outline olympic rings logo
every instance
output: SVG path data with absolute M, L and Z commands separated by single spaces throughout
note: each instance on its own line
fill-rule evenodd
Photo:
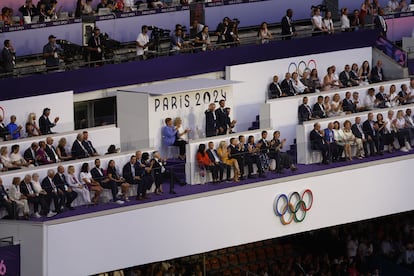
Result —
M 301 195 L 299 192 L 292 192 L 289 196 L 285 194 L 281 194 L 276 197 L 273 208 L 275 213 L 280 219 L 282 224 L 285 225 L 290 224 L 293 220 L 296 222 L 301 222 L 305 219 L 307 211 L 309 211 L 313 204 L 313 194 L 310 189 L 306 189 Z M 289 215 L 287 219 L 285 217 L 286 213 Z
M 304 72 L 308 72 L 309 73 L 314 69 L 317 67 L 316 62 L 314 59 L 310 59 L 307 63 L 304 61 L 303 60 L 298 63 L 292 62 L 291 62 L 288 67 L 288 72 L 291 74 L 295 72 L 297 72 L 300 77 L 302 77 Z

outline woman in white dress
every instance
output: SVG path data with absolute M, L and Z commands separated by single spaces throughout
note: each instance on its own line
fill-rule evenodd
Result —
M 71 165 L 67 168 L 67 172 L 68 170 L 67 181 L 69 185 L 83 200 L 86 204 L 91 204 L 90 193 L 86 185 L 82 184 L 78 179 L 75 174 L 75 167 Z
M 391 107 L 397 106 L 399 104 L 399 100 L 398 93 L 396 91 L 396 87 L 393 83 L 390 87 L 389 94 L 388 98 L 390 106 Z
M 338 116 L 342 114 L 343 113 L 342 108 L 342 101 L 340 101 L 340 97 L 338 93 L 335 93 L 332 99 L 330 111 L 330 113 L 329 117 L 334 116 Z
M 330 98 L 329 96 L 325 96 L 323 102 L 323 106 L 325 110 L 325 112 L 329 118 L 331 115 L 331 107 Z
M 12 181 L 12 184 L 8 192 L 10 199 L 16 203 L 18 214 L 19 214 L 23 213 L 24 219 L 28 220 L 29 216 L 29 207 L 28 202 L 26 196 L 21 193 L 20 190 L 20 185 L 21 181 L 20 177 L 14 177 Z
M 351 30 L 350 27 L 350 21 L 347 14 L 348 14 L 348 9 L 346 8 L 342 8 L 341 11 L 341 31 L 343 32 L 347 32 Z
M 79 177 L 82 183 L 83 184 L 88 186 L 90 190 L 90 191 L 94 191 L 94 196 L 91 200 L 95 205 L 98 204 L 100 196 L 103 190 L 103 188 L 98 182 L 93 179 L 91 174 L 89 170 L 89 164 L 87 163 L 83 163 L 81 169 L 80 175 Z

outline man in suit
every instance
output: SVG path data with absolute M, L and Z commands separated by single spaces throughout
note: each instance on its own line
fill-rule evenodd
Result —
M 91 141 L 88 138 L 88 130 L 87 132 L 86 130 L 82 132 L 83 135 L 82 144 L 87 151 L 90 157 L 91 156 L 97 156 L 99 155 L 96 150 L 93 146 Z
M 39 121 L 39 128 L 42 135 L 53 134 L 53 133 L 51 130 L 51 128 L 55 127 L 58 121 L 59 121 L 59 117 L 55 117 L 54 120 L 54 122 L 52 123 L 49 118 L 50 114 L 50 108 L 44 108 L 42 116 L 40 116 Z
M 379 8 L 378 13 L 374 20 L 375 28 L 380 30 L 380 35 L 384 37 L 385 38 L 387 37 L 387 33 L 388 27 L 386 22 L 383 16 L 384 16 L 384 10 L 381 8 Z
M 312 110 L 308 104 L 308 97 L 303 97 L 302 103 L 298 108 L 298 119 L 300 124 L 301 124 L 305 121 L 308 121 L 313 119 L 313 117 Z
M 47 171 L 47 176 L 43 179 L 41 183 L 42 189 L 44 189 L 47 193 L 48 197 L 52 200 L 53 198 L 55 209 L 54 213 L 60 213 L 62 212 L 61 208 L 63 203 L 64 203 L 65 197 L 64 192 L 55 185 L 54 180 L 55 172 L 52 168 Z
M 228 165 L 222 162 L 220 159 L 216 149 L 214 147 L 214 142 L 210 141 L 208 144 L 208 148 L 206 151 L 211 161 L 217 168 L 216 172 L 219 172 L 219 177 L 215 177 L 221 182 L 223 181 L 224 170 L 226 167 L 226 172 L 227 180 L 231 182 L 230 174 L 231 176 L 231 166 Z
M 100 167 L 101 163 L 100 159 L 95 159 L 94 164 L 95 162 L 95 167 L 90 171 L 92 178 L 96 181 L 105 189 L 110 189 L 112 194 L 113 199 L 113 203 L 114 202 L 118 204 L 122 204 L 125 202 L 121 200 L 120 200 L 118 196 L 118 187 L 115 181 L 110 181 L 108 177 L 105 174 L 102 168 Z
M 293 11 L 292 9 L 288 9 L 286 12 L 286 16 L 282 18 L 281 23 L 282 27 L 281 25 L 282 33 L 281 31 L 282 36 L 282 40 L 289 40 L 293 37 L 291 36 L 296 36 L 296 31 L 292 17 L 293 17 Z
M 355 122 L 351 127 L 352 132 L 354 135 L 356 139 L 360 139 L 362 142 L 362 144 L 364 152 L 364 156 L 362 156 L 360 153 L 360 157 L 362 157 L 368 156 L 367 140 L 366 139 L 365 134 L 362 128 L 361 122 L 361 118 L 359 117 L 355 117 Z
M 247 162 L 248 168 L 248 178 L 254 178 L 252 174 L 253 170 L 253 164 L 256 164 L 259 177 L 265 178 L 266 176 L 264 173 L 264 169 L 258 154 L 259 149 L 255 146 L 257 146 L 254 142 L 254 135 L 250 135 L 246 144 L 246 140 L 245 142 L 244 136 L 239 136 L 239 141 L 245 143 L 244 152 L 245 150 L 245 158 Z M 267 138 L 267 133 L 266 136 Z M 240 138 L 243 137 L 242 139 Z
M 382 84 L 379 88 L 379 92 L 375 95 L 376 101 L 376 107 L 382 108 L 386 108 L 387 106 L 387 102 L 389 105 L 389 96 L 385 91 L 384 85 L 383 87 Z M 369 89 L 373 89 L 375 88 L 371 88 Z
M 88 158 L 89 156 L 89 154 L 86 148 L 84 147 L 83 142 L 83 136 L 80 132 L 77 136 L 76 140 L 73 142 L 71 150 L 72 157 L 76 159 Z
M 398 94 L 398 97 L 399 103 L 403 105 L 411 103 L 414 96 L 408 89 L 407 85 L 406 84 L 402 84 L 401 86 L 401 90 Z
M 0 114 L 0 139 L 3 139 L 3 141 L 11 140 L 11 136 L 8 130 L 6 125 L 5 125 L 3 121 L 3 118 Z
M 17 219 L 17 207 L 15 203 L 11 200 L 3 185 L 3 182 L 1 178 L 0 179 L 0 207 L 5 207 L 8 214 L 8 219 Z
M 164 181 L 164 180 L 168 179 L 170 183 L 170 187 L 169 192 L 171 194 L 177 194 L 174 190 L 174 182 L 176 182 L 183 186 L 185 185 L 185 183 L 179 180 L 175 173 L 171 170 L 166 168 L 166 160 L 165 160 L 160 157 L 160 153 L 158 151 L 154 151 L 152 155 L 153 155 L 153 159 L 149 162 L 153 163 L 152 170 L 154 174 L 154 181 L 157 187 L 159 187 Z
M 29 164 L 33 164 L 35 166 L 39 166 L 39 163 L 36 157 L 36 153 L 39 147 L 37 143 L 35 142 L 33 142 L 30 147 L 25 150 L 23 156 L 23 157 Z
M 1 65 L 0 63 L 1 70 L 0 72 L 5 73 L 12 73 L 14 69 L 16 56 L 15 58 L 15 51 L 10 40 L 6 39 L 4 42 L 4 47 L 1 53 L 1 58 L 0 56 Z
M 53 138 L 51 137 L 47 137 L 46 140 L 46 147 L 45 151 L 51 162 L 52 163 L 56 163 L 60 161 L 55 148 L 53 145 Z
M 282 89 L 278 82 L 278 80 L 279 80 L 277 75 L 276 74 L 273 78 L 273 82 L 269 84 L 268 93 L 268 99 L 270 99 L 279 98 L 283 96 L 285 96 L 287 95 L 282 92 Z
M 205 129 L 206 137 L 210 137 L 218 135 L 217 134 L 216 119 L 215 110 L 216 106 L 214 103 L 210 103 L 208 108 L 205 112 L 205 118 L 206 122 Z
M 318 118 L 326 118 L 327 116 L 326 117 L 325 107 L 323 105 L 323 96 L 318 96 L 317 101 L 314 105 L 312 111 L 313 117 Z
M 229 158 L 233 158 L 236 159 L 239 165 L 240 171 L 240 179 L 243 180 L 245 179 L 244 172 L 244 167 L 246 163 L 245 161 L 244 154 L 244 145 L 239 144 L 236 138 L 234 138 L 234 137 L 230 139 L 230 144 L 228 147 L 228 148 L 230 152 Z
M 333 162 L 339 161 L 342 156 L 343 151 L 344 147 L 337 144 L 336 140 L 334 138 L 333 126 L 334 126 L 333 122 L 329 122 L 327 127 L 324 131 L 324 139 L 325 141 L 328 145 L 331 157 Z
M 375 121 L 374 120 L 374 116 L 372 112 L 371 112 L 369 113 L 368 114 L 367 119 L 362 125 L 362 129 L 368 145 L 369 145 L 370 150 L 370 154 L 373 156 L 377 154 L 377 153 L 380 154 L 380 150 L 378 146 L 380 141 L 374 141 L 380 137 L 375 133 L 374 125 Z
M 130 161 L 123 166 L 122 172 L 122 176 L 125 178 L 126 182 L 132 185 L 135 184 L 138 186 L 136 199 L 138 200 L 149 199 L 149 198 L 146 194 L 148 187 L 149 189 L 149 184 L 153 184 L 146 182 L 143 178 L 145 172 L 143 168 L 137 163 L 137 157 L 134 155 L 130 157 Z
M 65 175 L 65 171 L 64 167 L 60 165 L 57 169 L 57 173 L 55 174 L 53 178 L 53 182 L 59 190 L 63 192 L 64 196 L 65 203 L 65 207 L 70 210 L 74 210 L 74 207 L 71 206 L 71 204 L 75 199 L 78 195 L 75 191 L 72 190 L 68 183 Z
M 296 95 L 295 88 L 294 90 L 293 83 L 291 77 L 291 75 L 288 71 L 285 75 L 285 79 L 281 82 L 281 86 L 283 93 L 284 94 L 288 96 L 292 96 Z
M 349 65 L 350 64 L 346 64 L 344 70 L 339 75 L 339 79 L 343 86 L 343 87 L 347 87 L 358 86 L 359 84 L 359 82 L 351 77 L 351 69 Z
M 322 164 L 329 164 L 330 156 L 329 147 L 325 140 L 324 139 L 324 133 L 325 132 L 321 131 L 321 127 L 319 123 L 314 123 L 314 128 L 310 133 L 311 150 L 317 150 L 321 151 L 323 160 L 322 159 Z
M 219 103 L 219 108 L 216 109 L 215 112 L 216 119 L 217 135 L 225 135 L 227 134 L 228 124 L 227 126 L 228 120 L 228 115 L 225 109 L 225 100 L 220 100 Z
M 376 64 L 377 65 L 373 67 L 371 71 L 371 81 L 372 83 L 376 83 L 381 82 L 386 80 L 386 78 L 385 78 L 382 66 L 382 61 L 380 60 L 378 60 Z
M 343 99 L 342 106 L 343 111 L 347 114 L 354 113 L 356 112 L 354 103 L 353 102 L 351 98 L 351 92 L 347 91 L 345 95 L 345 98 Z
M 51 216 L 56 215 L 56 213 L 52 212 L 50 212 L 50 199 L 47 195 L 46 191 L 41 191 L 38 195 L 35 191 L 31 182 L 31 177 L 28 173 L 21 182 L 20 185 L 20 190 L 23 195 L 27 198 L 28 202 L 33 204 L 34 212 L 34 217 L 39 218 L 41 217 L 41 215 L 50 217 Z M 41 206 L 41 210 L 39 213 L 39 206 Z

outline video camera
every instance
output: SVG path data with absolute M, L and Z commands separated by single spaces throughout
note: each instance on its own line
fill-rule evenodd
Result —
M 56 42 L 56 44 L 60 45 L 63 51 L 63 55 L 65 63 L 70 63 L 74 61 L 76 56 L 78 55 L 82 55 L 83 53 L 83 47 L 79 45 L 73 43 L 67 40 L 61 39 L 57 39 Z
M 151 32 L 150 41 L 159 41 L 159 39 L 165 37 L 169 37 L 171 32 L 170 30 L 162 29 L 152 25 L 153 26 L 148 26 L 148 30 L 152 31 Z

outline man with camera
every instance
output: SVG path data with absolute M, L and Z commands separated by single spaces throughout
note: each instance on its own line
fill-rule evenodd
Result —
M 57 44 L 56 41 L 56 37 L 53 35 L 49 35 L 48 40 L 50 41 L 43 48 L 43 57 L 45 58 L 47 71 L 57 70 L 59 69 L 60 57 L 62 50 Z

